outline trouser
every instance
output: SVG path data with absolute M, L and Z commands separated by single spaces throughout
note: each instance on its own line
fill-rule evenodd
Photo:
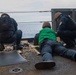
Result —
M 22 36 L 22 31 L 21 30 L 17 30 L 14 35 L 10 38 L 6 40 L 4 39 L 1 40 L 1 43 L 11 43 L 15 42 L 17 46 L 18 44 L 19 46 Z
M 73 32 L 73 35 L 72 35 L 68 33 L 67 34 L 63 34 L 65 35 L 61 34 L 59 36 L 63 42 L 64 42 L 68 45 L 73 45 L 74 46 L 75 45 L 76 33 L 74 34 Z
M 42 47 L 41 53 L 43 62 L 44 61 L 53 60 L 52 55 L 52 49 L 50 45 L 46 44 Z
M 73 45 L 74 47 L 75 43 L 75 38 L 61 38 L 64 42 L 65 43 L 67 44 L 65 45 Z
M 18 30 L 15 35 L 16 36 L 16 40 L 15 40 L 17 45 L 19 45 L 21 41 L 22 37 L 22 31 L 20 30 Z
M 62 45 L 60 45 L 62 44 L 56 41 L 53 41 L 50 40 L 46 41 L 46 42 L 41 44 L 40 48 L 41 52 L 40 50 L 43 60 L 43 61 L 52 60 L 53 59 L 52 56 L 53 51 L 54 52 L 61 56 L 66 57 L 64 58 L 68 58 L 72 60 L 76 60 L 76 51 L 74 50 L 68 49 L 66 48 Z

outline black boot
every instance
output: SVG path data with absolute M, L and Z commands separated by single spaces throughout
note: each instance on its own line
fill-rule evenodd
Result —
M 13 48 L 13 50 L 22 50 L 24 48 L 20 45 L 14 45 Z
M 75 44 L 66 44 L 65 47 L 68 48 L 75 48 Z
M 5 49 L 4 45 L 0 43 L 0 51 L 3 51 Z
M 43 61 L 35 64 L 35 68 L 41 70 L 46 69 L 50 69 L 54 67 L 56 65 L 54 61 L 53 60 L 49 60 L 47 61 Z

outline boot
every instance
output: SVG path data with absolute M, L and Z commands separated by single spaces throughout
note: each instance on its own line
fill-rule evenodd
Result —
M 75 48 L 75 44 L 68 44 L 70 45 L 66 44 L 65 47 L 68 48 Z
M 75 41 L 71 41 L 68 43 L 66 43 L 65 47 L 68 48 L 74 48 L 75 46 Z
M 5 48 L 3 44 L 0 44 L 0 51 L 3 51 Z
M 22 50 L 24 48 L 20 45 L 14 45 L 13 48 L 13 50 Z
M 47 61 L 43 61 L 35 64 L 35 68 L 39 70 L 50 69 L 54 67 L 56 65 L 54 61 L 53 60 L 49 60 Z

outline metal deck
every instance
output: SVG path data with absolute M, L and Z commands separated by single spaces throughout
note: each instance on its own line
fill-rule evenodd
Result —
M 34 49 L 33 51 L 33 48 L 25 48 L 24 47 L 22 56 L 28 60 L 28 62 L 27 63 L 17 64 L 13 65 L 5 66 L 0 67 L 0 75 L 17 75 L 15 74 L 20 75 L 76 75 L 76 62 L 66 58 L 60 57 L 62 56 L 54 55 L 54 58 L 53 56 L 55 63 L 56 61 L 56 66 L 53 68 L 49 70 L 36 70 L 35 66 L 34 65 L 38 62 L 42 60 L 40 55 L 37 55 L 37 53 Z M 18 73 L 19 72 L 15 73 L 16 72 L 10 73 L 9 71 L 13 68 L 17 68 L 18 67 L 22 69 L 22 71 Z

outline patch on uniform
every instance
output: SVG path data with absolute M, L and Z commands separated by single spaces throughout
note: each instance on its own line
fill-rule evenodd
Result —
M 61 25 L 63 23 L 61 22 L 58 24 Z

